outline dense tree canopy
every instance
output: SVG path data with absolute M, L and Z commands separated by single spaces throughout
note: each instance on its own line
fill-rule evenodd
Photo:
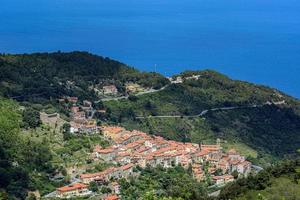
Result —
M 140 198 L 145 199 L 166 198 L 170 197 L 177 198 L 196 200 L 206 199 L 206 191 L 204 185 L 198 182 L 186 171 L 181 167 L 177 167 L 169 169 L 163 169 L 162 167 L 154 168 L 149 167 L 141 171 L 141 175 L 137 178 L 133 178 L 129 181 L 123 180 L 121 181 L 122 195 L 124 195 L 125 199 L 136 199 Z
M 45 99 L 52 97 L 58 97 L 66 95 L 73 96 L 77 96 L 83 99 L 91 99 L 95 98 L 95 93 L 88 88 L 97 84 L 114 84 L 119 88 L 120 92 L 124 92 L 122 88 L 124 88 L 124 83 L 133 81 L 147 87 L 159 88 L 167 84 L 168 80 L 158 73 L 142 73 L 120 62 L 99 56 L 93 55 L 86 52 L 75 52 L 65 53 L 58 52 L 54 53 L 41 53 L 31 54 L 9 55 L 0 55 L 0 92 L 5 96 L 14 98 L 20 101 L 24 100 Z
M 0 98 L 0 181 L 0 190 L 3 189 L 7 192 L 9 196 L 14 196 L 20 198 L 25 198 L 29 189 L 36 189 L 34 185 L 36 180 L 32 179 L 31 173 L 46 172 L 50 173 L 53 169 L 50 163 L 51 155 L 47 142 L 47 141 L 40 142 L 36 141 L 32 141 L 23 137 L 20 132 L 20 126 L 22 123 L 22 116 L 17 104 L 11 101 Z

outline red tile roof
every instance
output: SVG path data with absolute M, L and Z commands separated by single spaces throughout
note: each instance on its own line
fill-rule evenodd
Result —
M 107 196 L 104 200 L 117 200 L 120 198 L 116 195 L 111 195 Z
M 57 188 L 57 191 L 62 192 L 66 192 L 76 190 L 84 189 L 88 188 L 88 186 L 84 184 L 79 183 L 75 183 L 75 184 L 67 186 L 61 187 L 62 188 Z
M 119 167 L 123 170 L 127 170 L 133 167 L 134 165 L 130 163 L 131 164 L 129 164 Z

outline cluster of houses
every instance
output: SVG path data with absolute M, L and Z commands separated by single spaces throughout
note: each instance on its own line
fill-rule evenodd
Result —
M 193 76 L 186 77 L 178 76 L 174 78 L 170 77 L 168 78 L 169 80 L 172 84 L 176 84 L 183 83 L 184 80 L 197 80 L 199 79 L 201 75 L 191 75 Z
M 72 104 L 71 109 L 70 107 L 71 112 L 70 131 L 70 132 L 74 134 L 79 133 L 95 134 L 100 132 L 100 127 L 97 126 L 97 122 L 96 121 L 93 117 L 94 113 L 97 112 L 92 106 L 92 102 L 85 100 L 82 103 L 82 105 L 79 105 L 77 97 L 65 97 L 67 98 L 60 99 L 59 102 L 63 102 L 67 100 L 68 102 Z
M 103 85 L 97 85 L 91 86 L 90 85 L 89 90 L 94 91 L 96 95 L 101 96 L 106 96 L 106 95 L 110 96 L 114 96 L 118 94 L 118 90 L 116 86 L 113 84 L 109 84 L 111 85 L 107 85 L 101 86 Z
M 99 145 L 95 145 L 92 155 L 93 160 L 101 160 L 106 162 L 113 163 L 119 167 L 111 167 L 103 171 L 95 173 L 81 174 L 80 179 L 81 183 L 76 188 L 72 187 L 68 188 L 72 191 L 66 191 L 65 187 L 57 189 L 59 195 L 65 197 L 74 194 L 78 196 L 84 194 L 88 194 L 87 187 L 91 182 L 95 182 L 99 184 L 105 183 L 110 185 L 112 193 L 116 196 L 119 194 L 119 186 L 116 181 L 121 178 L 127 178 L 130 176 L 138 176 L 137 172 L 135 172 L 134 167 L 138 166 L 142 168 L 149 166 L 155 167 L 160 166 L 167 168 L 173 167 L 179 165 L 187 169 L 191 167 L 194 178 L 199 181 L 203 181 L 210 178 L 218 187 L 234 180 L 234 178 L 231 174 L 235 171 L 242 176 L 247 176 L 251 170 L 251 163 L 245 159 L 245 157 L 241 155 L 233 149 L 229 150 L 227 153 L 223 152 L 219 141 L 213 145 L 209 145 L 190 143 L 185 143 L 167 140 L 158 136 L 153 136 L 136 130 L 130 131 L 126 130 L 122 127 L 114 126 L 101 127 L 101 131 L 104 136 L 112 141 L 113 145 L 104 149 Z M 217 175 L 214 174 L 218 171 Z
M 248 175 L 251 169 L 251 163 L 233 149 L 225 153 L 223 152 L 219 142 L 214 145 L 207 145 L 191 143 L 185 143 L 167 140 L 158 136 L 151 136 L 143 132 L 134 130 L 132 131 L 128 131 L 121 127 L 107 126 L 102 128 L 102 132 L 104 136 L 112 140 L 114 144 L 107 148 L 101 148 L 100 146 L 96 146 L 93 153 L 94 159 L 100 159 L 107 162 L 111 162 L 122 165 L 131 164 L 137 165 L 143 168 L 149 165 L 153 167 L 160 165 L 166 168 L 172 167 L 178 165 L 182 165 L 185 169 L 191 166 L 200 181 L 204 176 L 204 172 L 203 173 L 204 166 L 207 166 L 208 173 L 212 174 L 219 169 L 221 170 L 223 174 L 230 174 L 235 171 L 242 175 Z

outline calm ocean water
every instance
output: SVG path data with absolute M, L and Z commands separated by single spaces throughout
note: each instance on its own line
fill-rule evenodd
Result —
M 300 0 L 294 0 L 25 0 L 0 0 L 0 52 L 18 53 L 44 51 L 61 51 L 84 50 L 116 59 L 143 70 L 152 71 L 156 70 L 166 75 L 171 75 L 187 69 L 215 69 L 237 79 L 245 80 L 278 88 L 289 94 L 300 97 Z

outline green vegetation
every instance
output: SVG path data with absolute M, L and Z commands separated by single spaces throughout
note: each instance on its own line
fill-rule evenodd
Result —
M 249 200 L 264 199 L 268 200 L 269 199 L 279 200 L 283 199 L 288 200 L 298 200 L 296 199 L 300 197 L 300 184 L 295 182 L 288 177 L 284 176 L 277 178 L 272 178 L 271 177 L 270 186 L 263 190 L 258 191 L 256 190 L 251 190 L 245 194 L 241 197 L 237 198 L 239 200 Z
M 75 52 L 65 53 L 57 52 L 55 53 L 46 53 L 26 54 L 14 55 L 6 54 L 0 55 L 0 93 L 7 97 L 13 97 L 20 101 L 28 100 L 32 102 L 36 102 L 47 101 L 51 98 L 57 98 L 63 96 L 77 96 L 81 99 L 96 99 L 95 92 L 89 88 L 96 85 L 115 84 L 120 91 L 124 93 L 124 83 L 134 81 L 145 87 L 150 87 L 159 88 L 167 84 L 168 80 L 161 75 L 156 73 L 141 73 L 134 69 L 122 63 L 106 58 L 90 54 L 86 52 Z
M 35 142 L 23 137 L 20 131 L 20 126 L 22 123 L 22 119 L 20 111 L 18 109 L 18 105 L 11 101 L 0 98 L 0 173 L 0 190 L 4 189 L 3 195 L 13 196 L 20 198 L 25 198 L 27 194 L 27 190 L 40 189 L 42 183 L 43 187 L 51 187 L 51 182 L 47 179 L 46 175 L 53 172 L 54 168 L 51 164 L 51 155 L 48 141 L 44 140 L 40 142 Z
M 189 79 L 180 84 L 173 84 L 158 92 L 139 96 L 131 96 L 127 99 L 97 103 L 97 108 L 107 110 L 107 114 L 96 114 L 97 119 L 110 123 L 120 123 L 130 129 L 139 129 L 154 134 L 162 135 L 167 138 L 182 141 L 191 141 L 197 143 L 214 141 L 217 137 L 228 143 L 246 147 L 241 149 L 255 161 L 264 163 L 270 161 L 274 157 L 293 156 L 300 143 L 300 133 L 299 121 L 300 117 L 299 101 L 274 89 L 245 82 L 233 80 L 217 72 L 206 70 L 204 71 L 187 71 L 179 75 L 185 78 L 195 75 L 200 75 L 198 80 Z M 167 79 L 157 73 L 142 73 L 117 61 L 83 52 L 77 52 L 65 53 L 58 52 L 54 53 L 45 53 L 14 55 L 0 55 L 0 93 L 9 97 L 14 97 L 27 107 L 24 113 L 24 126 L 33 128 L 38 126 L 39 122 L 36 116 L 37 111 L 43 111 L 47 113 L 59 112 L 64 119 L 68 119 L 69 114 L 66 112 L 68 105 L 61 105 L 55 102 L 57 98 L 65 95 L 77 96 L 81 99 L 96 99 L 96 93 L 90 88 L 98 85 L 115 84 L 120 91 L 124 92 L 125 83 L 132 82 L 147 87 L 159 88 L 169 83 Z M 191 118 L 185 117 L 173 119 L 169 118 L 160 119 L 156 118 L 142 119 L 136 120 L 137 116 L 173 115 L 186 116 L 199 114 L 203 110 L 220 107 L 261 105 L 267 102 L 279 102 L 284 100 L 286 104 L 275 106 L 275 105 L 253 108 L 246 108 L 233 110 L 208 112 L 204 119 Z M 69 131 L 64 131 L 67 139 Z M 248 151 L 254 148 L 256 152 Z
M 237 181 L 229 184 L 222 189 L 219 199 L 225 200 L 228 199 L 238 199 L 240 200 L 245 199 L 249 200 L 264 199 L 270 200 L 272 199 L 276 199 L 297 200 L 300 194 L 300 174 L 298 170 L 300 166 L 300 160 L 286 161 L 274 166 L 260 172 L 255 176 L 251 176 L 247 178 L 238 179 Z
M 25 109 L 22 114 L 25 129 L 26 128 L 35 128 L 42 124 L 41 123 L 40 115 L 38 111 L 31 108 L 27 108 L 29 109 Z
M 166 78 L 156 73 L 140 72 L 120 62 L 83 52 L 57 53 L 46 53 L 11 55 L 0 55 L 0 193 L 0 199 L 8 197 L 23 199 L 27 196 L 27 192 L 38 190 L 43 195 L 66 183 L 72 179 L 67 172 L 75 168 L 80 171 L 90 172 L 101 171 L 113 165 L 101 162 L 91 162 L 89 155 L 95 143 L 104 146 L 111 145 L 100 135 L 81 135 L 77 136 L 70 134 L 70 127 L 66 122 L 70 119 L 69 110 L 71 103 L 58 104 L 57 99 L 63 96 L 77 96 L 81 100 L 99 100 L 95 91 L 105 85 L 115 84 L 121 95 L 125 95 L 125 84 L 130 82 L 138 84 L 145 88 L 157 89 L 167 86 L 164 90 L 138 96 L 131 95 L 126 99 L 93 103 L 96 109 L 105 109 L 106 113 L 95 113 L 98 123 L 118 124 L 130 129 L 136 129 L 177 141 L 200 143 L 214 143 L 216 139 L 220 138 L 225 149 L 235 148 L 255 163 L 266 165 L 280 158 L 295 158 L 300 145 L 300 102 L 274 89 L 231 79 L 219 73 L 209 70 L 183 72 L 180 76 L 187 78 L 193 75 L 200 75 L 198 80 L 189 79 L 180 84 L 170 84 Z M 128 181 L 122 180 L 122 193 L 125 199 L 139 198 L 152 200 L 165 199 L 206 199 L 207 195 L 203 185 L 195 181 L 190 173 L 179 167 L 173 169 L 149 168 L 140 171 L 141 176 Z M 260 172 L 257 176 L 241 179 L 227 186 L 222 190 L 221 198 L 260 199 L 274 199 L 278 198 L 295 199 L 299 193 L 299 161 L 295 160 Z M 51 125 L 41 124 L 40 111 L 50 114 L 60 112 L 59 122 Z M 232 110 L 219 110 L 209 111 L 201 117 L 194 117 L 205 110 L 232 106 L 240 108 Z M 177 115 L 177 118 L 157 118 L 148 116 L 169 116 Z M 279 105 L 271 104 L 266 106 L 266 102 L 285 102 Z M 18 103 L 3 98 L 2 96 L 16 99 Z M 284 186 L 288 186 L 287 193 L 282 193 Z M 100 189 L 91 184 L 91 190 Z M 249 109 L 248 105 L 259 105 Z M 57 181 L 56 176 L 63 177 Z M 142 119 L 137 117 L 147 117 Z
M 35 122 L 33 128 L 31 125 L 22 130 L 21 126 L 28 123 L 28 119 L 32 120 L 32 118 L 27 118 L 25 112 L 21 110 L 17 103 L 6 99 L 0 98 L 0 186 L 0 195 L 25 199 L 28 191 L 33 191 L 38 190 L 43 195 L 53 191 L 57 187 L 64 185 L 70 181 L 66 171 L 70 167 L 93 168 L 95 164 L 98 170 L 101 167 L 106 167 L 95 163 L 90 163 L 89 154 L 95 144 L 99 144 L 105 146 L 110 144 L 100 136 L 96 135 L 89 136 L 87 135 L 76 136 L 70 135 L 64 140 L 62 131 L 57 132 L 45 124 L 37 128 Z M 54 180 L 53 176 L 63 174 L 64 179 L 60 180 Z M 28 115 L 30 116 L 35 113 L 33 116 L 37 116 L 35 111 L 30 110 Z
M 186 171 L 182 167 L 178 167 L 173 168 L 169 169 L 163 169 L 162 167 L 152 168 L 148 167 L 141 171 L 141 175 L 137 178 L 133 178 L 128 181 L 124 180 L 126 179 L 121 180 L 121 193 L 125 199 L 161 199 L 165 198 L 188 199 L 194 200 L 195 199 L 201 200 L 202 199 L 207 199 L 207 196 L 205 188 L 203 184 L 199 183 Z
M 208 122 L 212 127 L 218 138 L 231 138 L 235 141 L 242 141 L 252 148 L 261 153 L 265 153 L 280 157 L 297 154 L 296 150 L 297 150 L 300 144 L 300 116 L 296 114 L 291 108 L 284 107 L 280 107 L 273 105 L 268 105 L 258 108 L 250 108 L 231 111 L 210 112 L 206 117 Z
M 244 82 L 232 80 L 225 76 L 216 72 L 207 70 L 207 71 L 190 72 L 182 74 L 183 78 L 195 74 L 201 75 L 198 80 L 186 80 L 181 84 L 172 84 L 165 89 L 159 92 L 140 96 L 133 100 L 130 99 L 126 100 L 103 102 L 110 112 L 104 119 L 119 123 L 130 129 L 140 129 L 152 134 L 162 135 L 167 138 L 182 141 L 191 141 L 197 143 L 203 142 L 210 143 L 217 138 L 222 139 L 227 144 L 234 144 L 239 147 L 243 154 L 250 156 L 252 161 L 263 164 L 270 162 L 275 158 L 287 157 L 296 155 L 296 150 L 300 144 L 300 128 L 299 101 L 283 94 L 277 90 Z M 229 107 L 236 106 L 242 108 L 231 110 L 223 110 L 209 111 L 203 118 L 187 117 L 199 114 L 204 110 L 214 108 Z M 135 119 L 139 116 L 158 116 L 172 115 L 185 116 L 180 118 L 157 118 Z M 282 100 L 286 104 L 276 105 L 268 105 L 260 106 L 268 102 L 281 102 Z M 258 107 L 249 108 L 248 105 L 258 105 Z

